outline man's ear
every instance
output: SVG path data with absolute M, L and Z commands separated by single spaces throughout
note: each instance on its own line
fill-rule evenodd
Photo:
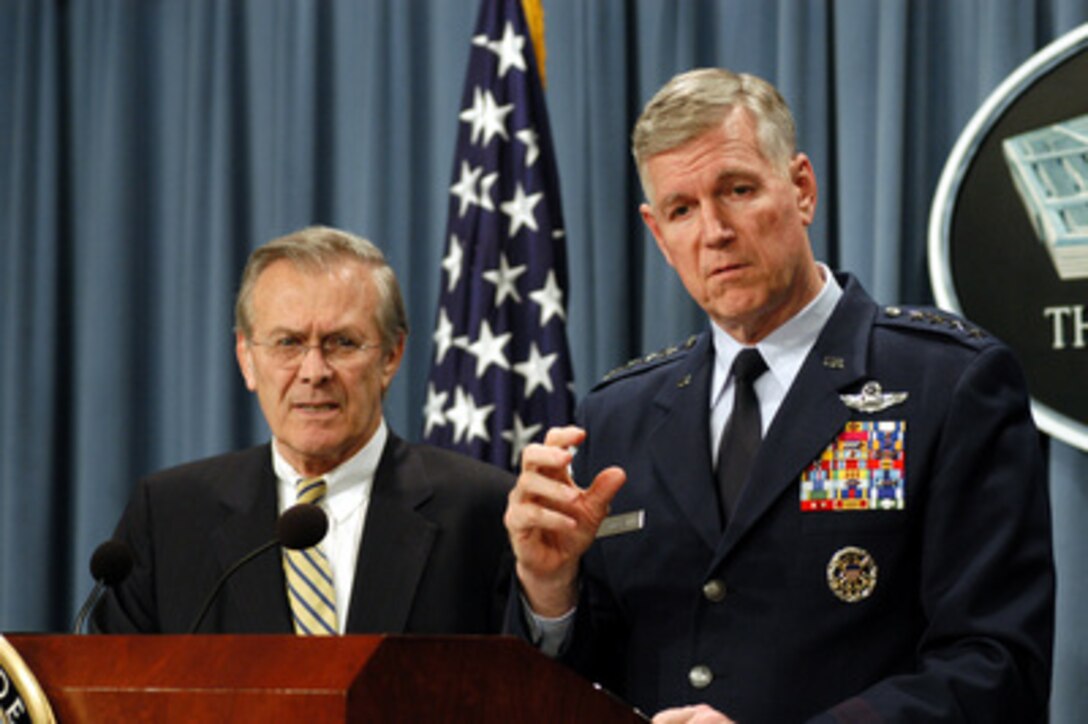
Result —
M 236 334 L 236 347 L 235 345 L 236 359 L 247 388 L 251 392 L 256 390 L 256 377 L 254 368 L 252 348 L 246 343 L 246 339 L 243 333 L 239 331 Z
M 790 177 L 797 194 L 797 204 L 803 223 L 807 226 L 811 224 L 815 216 L 818 196 L 818 191 L 815 173 L 810 160 L 804 153 L 798 153 L 790 164 Z
M 381 372 L 382 376 L 382 389 L 383 395 L 390 386 L 403 358 L 406 344 L 406 337 L 402 334 L 398 338 L 392 349 L 386 354 L 383 350 L 382 368 Z
M 652 207 L 647 203 L 642 203 L 639 208 L 640 214 L 644 223 L 652 234 L 659 249 L 670 266 L 674 266 L 671 257 L 670 252 L 666 244 L 664 243 L 662 234 Z

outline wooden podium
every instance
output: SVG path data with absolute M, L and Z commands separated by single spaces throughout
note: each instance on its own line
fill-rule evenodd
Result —
M 518 640 L 510 637 L 457 636 L 446 637 L 390 636 L 299 637 L 287 635 L 205 635 L 145 636 L 9 634 L 5 637 L 40 683 L 59 722 L 265 722 L 269 721 L 366 722 L 638 722 L 647 720 L 617 699 Z

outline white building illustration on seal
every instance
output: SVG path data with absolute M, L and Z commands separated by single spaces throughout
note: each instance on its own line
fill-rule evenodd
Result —
M 1013 180 L 1039 240 L 1046 246 L 1059 277 L 1063 280 L 1088 278 L 1088 114 L 1004 139 L 1002 147 Z

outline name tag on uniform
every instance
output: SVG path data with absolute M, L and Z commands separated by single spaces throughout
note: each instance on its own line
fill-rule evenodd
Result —
M 596 535 L 598 539 L 624 534 L 640 530 L 644 527 L 645 513 L 644 509 L 608 516 L 602 522 Z

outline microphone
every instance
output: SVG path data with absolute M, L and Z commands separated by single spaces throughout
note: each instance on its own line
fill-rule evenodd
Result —
M 276 528 L 276 539 L 283 546 L 292 550 L 299 550 L 315 546 L 325 537 L 328 529 L 328 522 L 327 517 L 323 509 L 316 504 L 301 503 L 295 505 L 284 512 L 277 521 Z
M 128 576 L 133 566 L 133 557 L 128 545 L 116 539 L 110 539 L 99 545 L 90 558 L 90 573 L 97 582 L 79 610 L 73 626 L 72 633 L 77 635 L 81 632 L 87 617 L 107 587 L 116 586 Z
M 300 550 L 317 545 L 324 537 L 328 529 L 328 521 L 325 513 L 318 505 L 300 502 L 287 510 L 278 518 L 276 525 L 276 537 L 261 545 L 235 562 L 220 576 L 211 592 L 205 600 L 198 615 L 187 633 L 193 634 L 197 631 L 225 583 L 242 567 L 269 549 L 279 546 L 294 550 Z

